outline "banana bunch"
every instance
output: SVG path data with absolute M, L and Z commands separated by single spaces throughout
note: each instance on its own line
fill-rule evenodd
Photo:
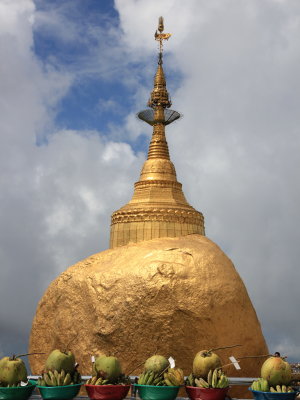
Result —
M 290 386 L 287 387 L 286 385 L 281 385 L 283 386 L 278 385 L 277 384 L 276 389 L 274 387 L 270 387 L 270 392 L 282 393 L 293 392 L 294 392 L 294 389 Z
M 192 372 L 187 378 L 185 384 L 186 382 L 186 386 L 196 386 L 195 383 L 195 378 Z
M 269 384 L 267 380 L 262 378 L 259 378 L 259 379 L 253 382 L 251 386 L 251 389 L 255 391 L 259 391 L 268 392 L 270 391 Z
M 156 373 L 153 371 L 144 371 L 139 377 L 138 384 L 141 385 L 146 385 L 161 386 L 165 386 L 165 383 L 164 378 L 161 373 Z
M 228 387 L 229 383 L 228 379 L 222 370 L 218 368 L 214 370 L 210 370 L 207 377 L 207 381 L 202 378 L 195 378 L 195 384 L 197 387 L 206 388 L 223 388 Z
M 281 385 L 283 386 L 278 385 L 275 387 L 270 387 L 268 382 L 266 379 L 260 378 L 259 379 L 253 382 L 251 386 L 251 389 L 255 391 L 269 392 L 280 393 L 294 392 L 293 388 L 291 386 Z
M 164 373 L 164 380 L 166 385 L 169 386 L 179 386 L 184 384 L 184 376 L 183 371 L 179 368 L 169 368 L 167 372 Z
M 131 384 L 131 382 L 130 377 L 125 375 L 126 374 L 120 374 L 118 378 L 116 379 L 107 379 L 105 375 L 107 374 L 103 373 L 102 373 L 98 371 L 95 375 L 95 372 L 92 377 L 85 382 L 85 384 L 92 385 L 116 385 L 120 384 L 125 385 Z
M 5 384 L 1 382 L 0 383 L 0 387 L 6 387 L 8 388 L 19 387 L 28 385 L 29 382 L 26 383 L 28 384 L 21 385 L 21 382 L 10 384 Z
M 105 379 L 101 376 L 99 377 L 96 375 L 92 377 L 86 381 L 86 384 L 91 385 L 102 385 L 109 384 L 109 380 L 107 379 Z
M 76 384 L 81 383 L 81 377 L 80 373 L 76 370 L 74 372 L 72 377 L 70 373 L 66 373 L 63 369 L 60 373 L 56 370 L 52 371 L 50 370 L 47 372 L 43 373 L 41 377 L 38 378 L 37 385 L 40 386 L 63 386 Z

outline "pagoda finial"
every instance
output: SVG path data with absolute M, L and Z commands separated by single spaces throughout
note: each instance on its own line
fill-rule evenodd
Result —
M 158 22 L 158 28 L 155 33 L 155 40 L 159 41 L 159 51 L 158 64 L 161 65 L 162 65 L 163 61 L 162 60 L 163 44 L 163 40 L 167 40 L 170 38 L 171 34 L 172 33 L 163 33 L 164 29 L 164 20 L 162 16 L 160 16 Z M 158 32 L 159 30 L 159 34 Z
M 156 73 L 154 80 L 154 87 L 151 93 L 150 98 L 148 102 L 148 106 L 154 110 L 155 117 L 157 121 L 162 122 L 164 121 L 164 110 L 172 105 L 168 92 L 166 88 L 166 82 L 162 65 L 163 63 L 163 58 L 162 54 L 163 50 L 163 41 L 168 40 L 171 35 L 170 33 L 163 33 L 164 27 L 163 17 L 159 17 L 158 28 L 155 33 L 155 40 L 159 41 L 159 48 L 158 65 Z

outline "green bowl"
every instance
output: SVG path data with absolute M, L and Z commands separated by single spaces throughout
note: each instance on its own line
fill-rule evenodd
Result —
M 55 386 L 51 387 L 41 386 L 37 385 L 37 389 L 38 388 L 43 399 L 48 400 L 48 399 L 57 400 L 67 400 L 72 399 L 77 396 L 80 390 L 82 383 L 78 383 L 80 384 L 67 385 L 63 386 Z
M 28 385 L 14 388 L 0 387 L 0 400 L 27 400 L 31 395 L 36 385 L 36 382 L 30 380 Z
M 134 386 L 138 389 L 139 397 L 143 400 L 174 400 L 177 396 L 180 386 L 163 386 L 143 385 L 135 384 Z

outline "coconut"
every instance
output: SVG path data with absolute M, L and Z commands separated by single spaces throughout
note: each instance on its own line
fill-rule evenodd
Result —
M 56 370 L 60 373 L 62 369 L 63 370 L 67 373 L 73 373 L 75 369 L 75 358 L 74 354 L 70 351 L 67 351 L 63 352 L 57 349 L 54 349 L 49 355 L 46 361 L 45 367 L 46 371 L 52 370 L 52 371 Z
M 94 370 L 106 379 L 112 381 L 116 379 L 122 374 L 121 365 L 119 361 L 116 357 L 110 356 L 101 356 L 96 358 L 94 365 Z
M 272 356 L 267 359 L 263 364 L 261 370 L 261 377 L 267 380 L 270 386 L 283 385 L 288 385 L 292 379 L 292 375 L 291 368 L 290 364 L 279 356 Z
M 0 361 L 0 382 L 5 385 L 17 384 L 22 381 L 27 383 L 27 372 L 26 367 L 22 359 L 13 357 L 3 357 Z
M 102 357 L 106 357 L 105 353 L 101 352 L 99 352 L 97 357 L 96 357 L 94 362 L 92 362 L 92 376 L 96 376 L 97 374 L 97 372 L 95 368 L 95 363 L 96 359 Z
M 199 352 L 198 352 L 195 357 L 193 363 L 193 373 L 197 378 L 201 377 L 205 379 L 207 376 L 209 371 L 221 367 L 221 360 L 217 354 L 211 351 L 203 350 Z
M 153 356 L 147 359 L 144 366 L 145 371 L 153 371 L 159 373 L 169 367 L 169 362 L 164 356 L 158 355 L 153 355 Z

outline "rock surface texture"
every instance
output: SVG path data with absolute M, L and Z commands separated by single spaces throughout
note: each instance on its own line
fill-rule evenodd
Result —
M 257 316 L 243 283 L 231 261 L 218 246 L 206 237 L 195 234 L 183 237 L 155 239 L 127 245 L 101 252 L 85 259 L 70 267 L 51 283 L 38 305 L 32 328 L 29 351 L 43 351 L 47 353 L 56 348 L 64 349 L 67 343 L 72 341 L 69 347 L 74 352 L 82 374 L 91 374 L 91 356 L 103 352 L 117 357 L 121 360 L 124 373 L 138 374 L 142 370 L 142 366 L 136 367 L 155 353 L 173 357 L 179 367 L 183 368 L 185 375 L 191 373 L 193 357 L 200 350 L 241 343 L 242 347 L 217 351 L 225 365 L 229 362 L 228 357 L 232 354 L 236 356 L 266 354 L 268 351 Z M 258 376 L 262 361 L 258 359 L 249 359 L 241 362 L 242 370 L 238 373 L 231 367 L 224 369 L 229 376 Z M 31 357 L 30 362 L 33 373 L 41 373 L 47 354 Z

